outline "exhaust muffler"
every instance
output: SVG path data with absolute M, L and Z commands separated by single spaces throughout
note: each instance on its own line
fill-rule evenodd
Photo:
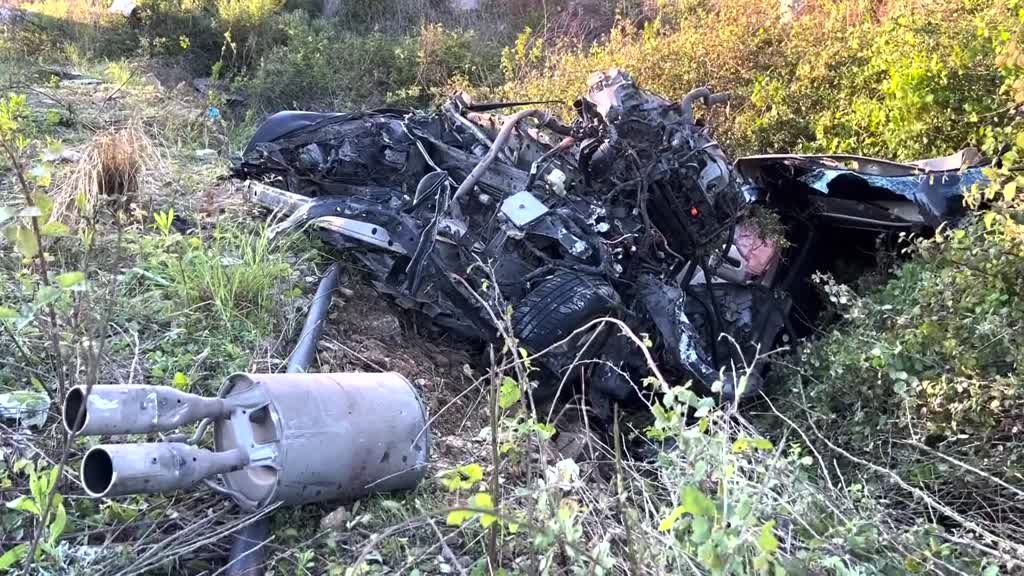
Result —
M 429 457 L 429 434 L 427 413 L 414 387 L 398 373 L 350 373 L 328 374 L 291 373 L 287 374 L 234 374 L 223 385 L 219 398 L 207 398 L 160 386 L 94 386 L 87 399 L 83 388 L 74 388 L 67 396 L 63 410 L 65 425 L 71 431 L 83 403 L 86 411 L 77 432 L 84 435 L 141 433 L 172 430 L 183 424 L 209 418 L 213 422 L 215 451 L 204 450 L 182 443 L 104 444 L 90 449 L 82 462 L 81 477 L 88 494 L 97 497 L 163 492 L 190 488 L 199 482 L 219 476 L 223 485 L 214 485 L 249 511 L 274 503 L 295 504 L 331 500 L 353 500 L 373 493 L 412 489 L 424 477 Z
M 66 429 L 82 435 L 103 435 L 140 434 L 171 431 L 181 426 L 207 418 L 220 418 L 230 413 L 230 406 L 221 398 L 208 398 L 183 392 L 168 386 L 124 385 L 95 385 L 86 400 L 86 387 L 77 385 L 68 392 L 63 406 L 63 421 Z M 76 429 L 76 420 L 84 402 L 85 413 Z
M 191 488 L 205 478 L 238 469 L 247 464 L 247 455 L 241 450 L 217 452 L 196 448 L 184 443 L 138 443 L 101 445 L 91 448 L 84 457 L 81 469 L 81 479 L 87 493 L 94 497 L 104 497 L 146 493 L 159 493 Z

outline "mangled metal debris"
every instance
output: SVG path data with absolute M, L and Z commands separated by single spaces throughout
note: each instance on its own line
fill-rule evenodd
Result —
M 536 353 L 562 341 L 595 318 L 614 315 L 650 338 L 664 371 L 728 398 L 757 392 L 764 368 L 762 354 L 809 330 L 818 304 L 808 280 L 813 271 L 862 269 L 877 250 L 879 238 L 896 231 L 925 231 L 957 213 L 964 189 L 981 178 L 979 168 L 932 161 L 912 165 L 840 156 L 763 156 L 730 162 L 707 128 L 695 119 L 694 106 L 720 104 L 728 98 L 701 88 L 674 102 L 640 89 L 626 72 L 614 69 L 591 76 L 588 92 L 574 103 L 575 117 L 568 125 L 541 110 L 527 109 L 508 116 L 491 115 L 501 104 L 476 105 L 465 95 L 454 96 L 435 113 L 399 110 L 347 113 L 284 112 L 271 116 L 255 133 L 234 173 L 249 182 L 255 203 L 291 214 L 272 231 L 279 235 L 321 221 L 328 240 L 361 258 L 377 288 L 403 306 L 427 314 L 436 325 L 458 335 L 484 341 L 498 339 L 498 331 L 478 294 L 495 310 L 512 309 L 511 323 L 521 346 Z M 647 368 L 614 330 L 572 338 L 538 360 L 539 395 L 554 393 L 571 365 L 590 372 L 587 391 L 598 411 L 630 395 Z M 742 391 L 732 377 L 751 366 Z

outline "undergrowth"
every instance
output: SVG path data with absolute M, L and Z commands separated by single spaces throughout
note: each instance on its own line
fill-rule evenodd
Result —
M 616 433 L 593 434 L 586 410 L 573 405 L 549 418 L 530 403 L 531 363 L 510 337 L 481 375 L 467 368 L 489 424 L 468 434 L 473 455 L 443 469 L 412 494 L 375 497 L 326 515 L 316 506 L 278 512 L 269 559 L 273 573 L 371 574 L 403 569 L 422 573 L 1013 574 L 1024 556 L 1022 425 L 1024 208 L 1018 171 L 1024 148 L 1019 112 L 1024 96 L 1021 2 L 810 2 L 793 11 L 768 0 L 673 1 L 617 4 L 621 18 L 605 36 L 568 34 L 565 21 L 511 7 L 515 30 L 396 0 L 392 23 L 366 2 L 344 3 L 334 18 L 316 18 L 312 2 L 145 0 L 133 24 L 86 3 L 50 0 L 23 5 L 35 20 L 27 27 L 4 25 L 0 46 L 0 81 L 26 86 L 39 55 L 104 73 L 108 86 L 136 97 L 147 61 L 176 60 L 192 73 L 229 79 L 250 98 L 247 120 L 212 120 L 200 109 L 170 121 L 165 109 L 141 111 L 174 176 L 141 184 L 144 189 L 176 189 L 173 199 L 105 204 L 72 228 L 53 219 L 49 197 L 62 170 L 39 160 L 44 143 L 87 124 L 74 110 L 36 113 L 24 100 L 5 99 L 0 132 L 17 154 L 4 156 L 3 227 L 0 291 L 0 344 L 14 353 L 0 359 L 0 387 L 56 400 L 74 383 L 161 383 L 208 394 L 234 369 L 277 370 L 306 302 L 302 271 L 315 248 L 303 243 L 270 244 L 264 228 L 237 217 L 201 217 L 182 206 L 202 203 L 218 170 L 196 162 L 195 149 L 237 150 L 261 112 L 283 107 L 334 108 L 427 104 L 454 87 L 473 87 L 478 95 L 573 101 L 595 69 L 625 66 L 641 85 L 674 98 L 701 84 L 733 92 L 730 107 L 705 118 L 732 152 L 849 152 L 906 159 L 945 154 L 970 144 L 999 159 L 987 185 L 969 195 L 970 216 L 930 238 L 911 238 L 884 279 L 859 292 L 824 276 L 817 280 L 840 320 L 789 356 L 774 355 L 774 386 L 768 398 L 744 412 L 694 396 L 683 383 L 653 377 L 639 384 L 650 409 L 615 418 Z M 72 438 L 61 452 L 19 434 L 4 434 L 0 489 L 20 497 L 1 513 L 3 568 L 34 563 L 54 571 L 149 568 L 176 574 L 211 569 L 207 558 L 166 557 L 239 520 L 209 519 L 228 510 L 203 492 L 179 504 L 176 496 L 94 501 L 61 496 L 74 490 L 74 459 L 84 445 Z M 89 530 L 124 530 L 127 538 L 94 554 Z M 26 194 L 14 177 L 19 160 L 30 177 Z M 224 106 L 216 93 L 205 105 Z

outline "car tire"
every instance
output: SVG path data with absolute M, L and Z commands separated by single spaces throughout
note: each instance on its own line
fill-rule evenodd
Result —
M 617 293 L 609 283 L 601 278 L 570 271 L 559 271 L 539 284 L 524 297 L 514 309 L 512 317 L 513 331 L 522 346 L 531 352 L 539 352 L 564 339 L 581 326 L 592 320 L 608 315 L 618 303 Z

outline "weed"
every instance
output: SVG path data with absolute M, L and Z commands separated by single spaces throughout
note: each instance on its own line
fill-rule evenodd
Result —
M 103 204 L 110 204 L 115 210 L 127 208 L 131 204 L 140 201 L 139 194 L 146 171 L 155 161 L 153 145 L 147 134 L 137 122 L 131 122 L 123 127 L 106 130 L 96 135 L 85 147 L 75 168 L 60 184 L 54 195 L 55 207 L 55 218 L 73 225 L 81 213 L 91 218 Z

